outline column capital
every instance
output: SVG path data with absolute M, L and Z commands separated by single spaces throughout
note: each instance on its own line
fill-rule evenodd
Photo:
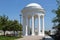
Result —
M 41 16 L 39 13 L 38 17 Z
M 44 14 L 43 17 L 45 16 Z

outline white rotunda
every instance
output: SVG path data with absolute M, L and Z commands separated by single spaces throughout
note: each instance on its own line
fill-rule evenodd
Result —
M 28 4 L 25 8 L 24 7 L 22 11 L 23 17 L 23 34 L 24 36 L 28 36 L 30 33 L 30 28 L 29 30 L 30 25 L 30 21 L 29 21 L 31 18 L 31 25 L 32 23 L 31 28 L 31 35 L 34 36 L 35 34 L 35 27 L 34 29 L 35 25 L 34 23 L 36 18 L 38 19 L 38 27 L 37 25 L 38 32 L 38 36 L 44 36 L 44 17 L 45 13 L 44 15 L 45 12 L 43 8 L 41 7 L 42 6 L 36 3 L 30 3 L 32 4 Z M 41 24 L 41 20 L 42 18 L 42 22 Z M 42 27 L 42 28 L 41 29 L 41 27 Z

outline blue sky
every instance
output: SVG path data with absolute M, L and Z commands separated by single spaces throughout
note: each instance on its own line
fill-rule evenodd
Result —
M 46 11 L 45 14 L 45 29 L 47 30 L 51 30 L 53 25 L 52 21 L 55 16 L 54 12 L 53 14 L 52 11 L 52 10 L 57 8 L 57 7 L 56 3 L 57 5 L 56 0 L 0 0 L 0 15 L 3 15 L 4 14 L 8 16 L 10 18 L 8 19 L 14 20 L 15 19 L 19 21 L 20 20 L 19 15 L 20 13 L 21 15 L 21 10 L 27 5 L 31 3 L 37 3 L 41 5 L 45 10 Z

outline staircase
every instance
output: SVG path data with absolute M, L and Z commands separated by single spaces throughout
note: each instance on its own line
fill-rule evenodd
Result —
M 43 37 L 41 36 L 24 36 L 23 38 L 17 39 L 15 40 L 42 40 Z

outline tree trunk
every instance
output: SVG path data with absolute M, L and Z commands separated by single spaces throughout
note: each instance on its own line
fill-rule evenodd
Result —
M 14 37 L 15 35 L 15 30 L 14 32 Z
M 5 30 L 4 32 L 4 37 L 5 35 Z

